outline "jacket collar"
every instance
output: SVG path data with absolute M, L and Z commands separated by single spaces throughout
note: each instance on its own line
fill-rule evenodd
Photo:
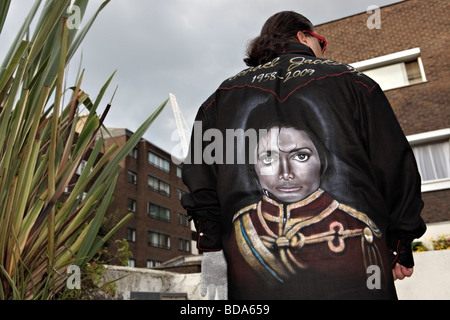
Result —
M 304 199 L 294 203 L 283 203 L 279 201 L 271 194 L 265 190 L 261 204 L 261 208 L 262 212 L 271 216 L 278 217 L 283 217 L 287 213 L 289 217 L 308 216 L 312 216 L 317 214 L 327 208 L 333 200 L 323 189 L 320 188 Z
M 282 54 L 295 53 L 312 56 L 315 57 L 315 55 L 312 49 L 309 47 L 301 43 L 295 42 L 289 42 L 285 47 L 279 54 L 282 55 Z

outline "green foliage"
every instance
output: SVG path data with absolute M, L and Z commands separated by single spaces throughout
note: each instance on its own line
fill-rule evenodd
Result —
M 68 90 L 64 87 L 66 67 L 99 13 L 110 0 L 105 0 L 83 28 L 69 28 L 67 22 L 70 17 L 71 5 L 80 9 L 83 17 L 89 0 L 36 0 L 4 59 L 0 67 L 0 299 L 53 299 L 64 289 L 66 277 L 65 270 L 69 265 L 86 266 L 101 249 L 105 243 L 132 215 L 128 215 L 103 236 L 98 235 L 106 211 L 112 200 L 112 195 L 120 168 L 119 163 L 139 141 L 154 120 L 166 105 L 167 100 L 150 115 L 122 148 L 114 145 L 105 151 L 102 139 L 98 135 L 110 106 L 99 116 L 97 111 L 113 76 L 106 81 L 94 101 L 82 89 L 82 71 L 76 84 Z M 10 2 L 2 0 L 0 4 L 0 33 L 5 23 Z M 88 161 L 79 178 L 74 179 L 76 171 L 82 160 Z M 89 112 L 82 126 L 79 113 L 80 108 L 86 108 Z M 64 106 L 64 94 L 72 92 L 70 101 Z
M 412 245 L 412 251 L 415 252 L 419 252 L 426 251 L 428 250 L 424 244 L 420 241 L 413 241 L 411 247 Z
M 72 289 L 65 287 L 57 297 L 57 299 L 68 300 L 101 300 L 114 298 L 117 289 L 116 282 L 122 278 L 115 279 L 112 281 L 105 280 L 104 273 L 106 269 L 105 265 L 109 264 L 113 261 L 119 261 L 123 266 L 127 265 L 129 259 L 132 255 L 131 251 L 129 251 L 128 241 L 125 239 L 119 239 L 114 242 L 118 247 L 114 256 L 110 256 L 110 253 L 107 247 L 103 247 L 91 260 L 90 262 L 81 267 L 81 275 L 80 279 L 81 285 L 80 289 Z
M 431 238 L 426 241 L 414 241 L 412 244 L 412 248 L 413 252 L 429 251 L 436 250 L 450 250 L 450 235 L 440 235 L 439 237 L 435 238 Z
M 433 239 L 433 244 L 434 250 L 449 250 L 450 248 L 450 235 L 442 235 L 437 238 L 438 239 Z

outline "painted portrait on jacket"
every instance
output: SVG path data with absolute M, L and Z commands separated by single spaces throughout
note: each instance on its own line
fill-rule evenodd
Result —
M 329 279 L 329 286 L 335 286 L 338 281 L 358 283 L 362 286 L 367 286 L 367 271 L 370 266 L 382 264 L 378 243 L 382 235 L 375 223 L 364 213 L 335 199 L 332 195 L 321 187 L 321 179 L 331 170 L 329 152 L 314 134 L 296 118 L 295 124 L 285 118 L 267 115 L 270 123 L 262 124 L 259 117 L 259 128 L 266 124 L 265 134 L 259 136 L 257 147 L 253 150 L 254 164 L 248 166 L 248 175 L 255 183 L 261 191 L 261 200 L 238 211 L 233 217 L 235 243 L 239 257 L 240 263 L 232 263 L 237 267 L 230 270 L 233 275 L 245 281 L 253 281 L 250 287 L 261 288 L 262 292 L 268 288 L 282 288 L 297 283 L 297 291 L 313 279 Z

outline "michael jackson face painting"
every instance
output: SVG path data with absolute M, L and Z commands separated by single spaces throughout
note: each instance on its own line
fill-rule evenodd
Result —
M 326 150 L 313 134 L 304 129 L 277 124 L 268 128 L 267 134 L 259 137 L 255 153 L 254 176 L 261 190 L 262 198 L 259 202 L 244 208 L 235 214 L 233 218 L 235 242 L 236 247 L 233 262 L 229 264 L 232 281 L 230 291 L 239 283 L 236 293 L 245 291 L 246 297 L 275 299 L 305 298 L 320 297 L 320 290 L 334 290 L 340 297 L 345 296 L 337 289 L 341 285 L 351 292 L 361 292 L 361 286 L 367 291 L 368 266 L 383 264 L 380 254 L 378 242 L 382 235 L 373 221 L 365 214 L 334 199 L 332 195 L 321 188 L 321 178 L 325 173 L 329 164 Z
M 297 202 L 307 197 L 319 188 L 320 182 L 320 172 L 321 165 L 318 152 L 314 144 L 305 131 L 298 130 L 294 128 L 278 127 L 274 127 L 269 130 L 266 137 L 261 137 L 258 146 L 255 151 L 257 153 L 255 158 L 256 160 L 255 170 L 262 188 L 276 198 L 284 202 Z

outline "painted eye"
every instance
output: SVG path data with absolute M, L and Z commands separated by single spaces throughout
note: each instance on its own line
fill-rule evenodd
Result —
M 268 165 L 266 166 L 273 164 L 278 159 L 277 155 L 271 152 L 268 152 L 263 154 L 259 157 L 259 161 L 265 165 Z
M 274 157 L 270 156 L 266 156 L 261 158 L 260 157 L 260 161 L 265 165 L 269 165 L 271 164 L 275 161 Z
M 304 162 L 308 160 L 310 156 L 306 154 L 302 153 L 300 153 L 296 155 L 295 154 L 294 159 L 299 161 Z

